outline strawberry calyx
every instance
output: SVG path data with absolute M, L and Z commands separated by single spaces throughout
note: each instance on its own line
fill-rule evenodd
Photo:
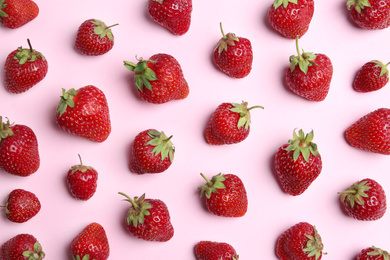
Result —
M 317 260 L 321 256 L 323 248 L 323 245 L 322 240 L 320 236 L 315 227 L 316 226 L 313 226 L 314 234 L 314 236 L 308 235 L 306 234 L 305 236 L 309 239 L 306 244 L 306 246 L 303 250 L 303 251 L 308 253 L 308 258 L 315 256 L 315 259 Z
M 2 116 L 0 116 L 0 142 L 4 139 L 10 136 L 13 136 L 14 134 L 11 128 L 10 128 L 12 125 L 8 119 L 6 123 L 3 123 Z
M 6 5 L 5 0 L 0 0 L 0 17 L 8 17 L 9 15 L 5 12 L 2 10 L 5 9 L 7 7 L 7 3 Z M 1 20 L 0 23 L 1 25 Z
M 341 192 L 338 192 L 338 194 L 342 194 L 340 198 L 342 203 L 344 203 L 346 199 L 347 201 L 351 207 L 352 208 L 354 207 L 355 203 L 356 203 L 360 205 L 364 205 L 364 198 L 368 197 L 367 193 L 365 192 L 372 188 L 373 187 L 371 187 L 367 185 L 367 181 L 360 181 L 362 182 L 357 181 L 346 190 Z
M 212 179 L 210 180 L 201 173 L 199 174 L 206 180 L 206 184 L 198 187 L 198 188 L 201 192 L 200 197 L 202 197 L 204 193 L 206 197 L 209 198 L 210 198 L 212 193 L 214 194 L 216 193 L 218 189 L 225 189 L 226 187 L 223 183 L 226 179 L 222 173 L 220 173 L 212 177 Z
M 155 63 L 155 61 L 148 60 L 144 60 L 140 57 L 137 64 L 131 63 L 133 62 L 124 61 L 124 66 L 131 71 L 135 72 L 135 83 L 137 87 L 140 91 L 143 91 L 143 86 L 145 86 L 148 90 L 152 90 L 152 85 L 151 87 L 150 81 L 154 81 L 158 79 L 155 73 L 152 69 L 148 68 L 147 63 L 152 62 L 150 63 Z
M 237 127 L 240 128 L 243 126 L 245 127 L 245 130 L 248 130 L 250 126 L 251 120 L 250 110 L 254 109 L 255 108 L 260 108 L 264 109 L 264 107 L 260 106 L 255 106 L 248 108 L 248 102 L 244 102 L 244 100 L 241 104 L 237 103 L 231 103 L 233 106 L 234 107 L 230 109 L 230 111 L 241 114 L 237 124 Z
M 153 146 L 155 147 L 153 148 L 152 153 L 156 156 L 161 155 L 161 159 L 162 161 L 167 157 L 169 156 L 170 161 L 172 162 L 174 157 L 174 153 L 175 149 L 172 142 L 171 141 L 172 135 L 169 137 L 166 136 L 164 132 L 160 132 L 155 130 L 151 130 L 148 132 L 148 136 L 152 138 L 147 144 Z
M 34 251 L 25 251 L 21 254 L 25 257 L 30 260 L 40 260 L 44 259 L 45 255 L 46 254 L 42 251 L 42 247 L 41 245 L 37 240 L 34 244 L 33 249 L 34 247 Z
M 134 199 L 132 199 L 127 195 L 121 192 L 118 193 L 126 197 L 125 201 L 126 201 L 130 202 L 132 206 L 130 208 L 126 216 L 126 221 L 128 226 L 132 224 L 135 228 L 140 224 L 138 223 L 143 224 L 146 216 L 150 215 L 150 213 L 149 209 L 153 208 L 153 207 L 150 203 L 146 202 L 144 202 L 145 198 L 145 194 L 139 197 L 134 197 Z
M 15 54 L 14 59 L 19 60 L 19 64 L 22 65 L 26 63 L 27 62 L 33 62 L 39 59 L 45 60 L 45 57 L 39 52 L 35 51 L 32 47 L 31 43 L 29 39 L 27 39 L 27 40 L 29 47 L 30 48 L 24 48 L 20 47 L 18 48 L 18 52 Z
M 88 170 L 92 170 L 94 169 L 90 166 L 87 166 L 83 165 L 82 160 L 80 155 L 78 153 L 79 161 L 80 159 L 80 163 L 79 165 L 75 165 L 71 167 L 71 173 L 69 174 L 74 174 L 74 172 L 78 171 L 82 171 L 80 172 L 84 173 Z
M 158 4 L 163 4 L 164 0 L 152 0 L 154 1 L 160 3 Z
M 390 253 L 379 248 L 377 248 L 373 246 L 369 248 L 373 250 L 369 252 L 367 252 L 367 255 L 372 256 L 377 256 L 377 259 L 383 258 L 383 260 L 390 260 Z
M 390 63 L 390 62 L 386 64 L 384 64 L 380 61 L 376 60 L 372 60 L 374 61 L 370 61 L 372 62 L 376 65 L 374 66 L 377 67 L 381 69 L 380 76 L 380 77 L 384 75 L 386 75 L 386 78 L 389 78 L 389 70 L 387 68 Z
M 63 88 L 62 91 L 62 95 L 58 106 L 56 112 L 60 114 L 60 116 L 65 112 L 68 106 L 72 108 L 75 106 L 74 100 L 73 99 L 77 94 L 78 92 L 73 88 L 67 91 Z
M 356 11 L 360 14 L 362 10 L 363 9 L 367 7 L 371 7 L 369 0 L 348 0 L 347 5 L 348 10 L 350 10 L 352 6 L 354 6 Z
M 94 29 L 94 33 L 102 38 L 104 38 L 106 35 L 112 42 L 113 40 L 113 35 L 111 29 L 113 27 L 118 25 L 120 24 L 116 24 L 109 26 L 108 26 L 103 22 L 97 19 L 93 19 L 95 20 L 91 21 L 91 23 L 97 26 Z
M 239 42 L 239 38 L 233 33 L 229 33 L 225 35 L 225 34 L 222 27 L 222 23 L 220 23 L 220 26 L 221 32 L 223 36 L 218 42 L 216 48 L 217 50 L 218 48 L 218 54 L 220 55 L 223 51 L 227 51 L 228 46 L 235 46 L 235 42 Z
M 315 156 L 319 155 L 318 149 L 316 144 L 312 142 L 314 137 L 314 133 L 313 130 L 309 133 L 305 135 L 302 129 L 300 130 L 299 131 L 297 136 L 295 129 L 293 132 L 293 139 L 289 140 L 288 143 L 289 145 L 284 149 L 287 151 L 293 151 L 293 159 L 295 163 L 301 154 L 306 162 L 308 162 L 308 160 L 311 154 Z
M 276 9 L 283 4 L 284 9 L 285 8 L 287 7 L 289 3 L 297 4 L 297 0 L 275 0 L 273 4 L 274 8 Z
M 298 42 L 299 37 L 297 35 L 296 40 L 296 47 L 298 55 L 299 56 L 291 55 L 289 59 L 290 63 L 290 71 L 293 72 L 297 64 L 299 65 L 300 70 L 306 74 L 307 74 L 308 68 L 309 67 L 313 65 L 318 65 L 313 61 L 316 59 L 317 55 L 312 52 L 304 52 L 303 48 L 302 50 L 302 54 L 301 54 L 299 49 Z

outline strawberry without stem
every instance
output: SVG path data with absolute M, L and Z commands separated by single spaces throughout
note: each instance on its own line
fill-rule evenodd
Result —
M 388 260 L 390 259 L 390 255 L 388 252 L 376 247 L 372 246 L 373 247 L 366 248 L 361 251 L 358 255 L 356 259 L 357 260 Z
M 34 193 L 21 189 L 16 189 L 11 191 L 7 197 L 6 201 L 5 210 L 5 214 L 8 220 L 17 223 L 22 223 L 27 221 L 34 217 L 41 209 L 41 205 L 39 200 Z
M 357 73 L 353 83 L 353 87 L 356 91 L 365 93 L 366 92 L 370 92 L 378 90 L 384 87 L 388 83 L 389 79 L 389 72 L 387 68 L 390 63 L 384 64 L 380 61 L 374 60 L 364 64 Z
M 0 260 L 24 260 L 26 259 L 31 260 L 41 260 L 45 258 L 45 254 L 42 250 L 42 247 L 35 237 L 29 234 L 19 234 L 7 241 L 1 246 L 0 251 Z
M 22 26 L 31 21 L 37 17 L 39 13 L 39 8 L 37 4 L 33 1 L 29 0 L 0 0 L 0 15 L 1 23 L 6 27 L 12 29 L 18 28 Z
M 371 30 L 384 29 L 390 26 L 390 0 L 348 0 L 347 5 L 348 10 L 350 10 L 350 15 L 352 19 L 359 27 L 364 29 Z
M 230 244 L 222 242 L 204 241 L 199 241 L 195 246 L 195 254 L 197 259 L 200 260 L 238 260 L 239 258 L 235 250 Z

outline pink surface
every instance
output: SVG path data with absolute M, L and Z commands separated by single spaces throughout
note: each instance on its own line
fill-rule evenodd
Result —
M 362 151 L 348 145 L 343 136 L 345 129 L 362 116 L 378 108 L 389 106 L 390 85 L 374 93 L 360 94 L 351 89 L 354 75 L 365 62 L 375 59 L 388 62 L 390 54 L 386 44 L 389 39 L 389 29 L 378 31 L 367 31 L 356 27 L 349 18 L 344 0 L 316 1 L 314 16 L 309 31 L 300 39 L 300 49 L 327 54 L 333 62 L 334 72 L 329 94 L 323 102 L 317 103 L 308 101 L 295 95 L 285 87 L 284 71 L 288 65 L 289 56 L 296 53 L 294 40 L 285 39 L 269 27 L 265 14 L 273 1 L 194 1 L 191 28 L 184 36 L 176 36 L 154 22 L 147 14 L 147 1 L 51 1 L 37 0 L 41 12 L 36 19 L 19 29 L 0 28 L 1 41 L 0 56 L 2 67 L 8 54 L 20 46 L 27 47 L 26 38 L 30 38 L 34 48 L 44 54 L 49 64 L 49 72 L 43 81 L 25 93 L 16 95 L 7 92 L 4 86 L 4 71 L 0 70 L 0 114 L 15 123 L 29 125 L 37 135 L 42 164 L 37 172 L 25 179 L 0 171 L 0 204 L 5 203 L 5 198 L 12 189 L 21 188 L 34 192 L 42 202 L 42 208 L 36 217 L 23 224 L 10 223 L 1 212 L 0 221 L 0 244 L 20 233 L 31 233 L 41 242 L 48 259 L 70 259 L 69 246 L 73 238 L 90 222 L 98 222 L 106 229 L 111 249 L 110 259 L 195 259 L 193 248 L 200 239 L 231 243 L 242 259 L 276 259 L 275 250 L 276 240 L 284 230 L 301 221 L 306 221 L 316 226 L 328 254 L 322 259 L 353 260 L 361 249 L 374 245 L 390 251 L 388 239 L 390 214 L 375 222 L 361 222 L 346 216 L 341 209 L 337 192 L 345 189 L 358 180 L 369 177 L 379 182 L 390 193 L 389 157 Z M 62 89 L 79 88 L 89 84 L 95 85 L 105 93 L 109 104 L 112 123 L 112 134 L 103 144 L 94 143 L 66 133 L 56 125 L 54 114 Z M 136 62 L 135 56 L 147 58 L 158 52 L 171 54 L 180 62 L 191 91 L 187 99 L 159 105 L 149 104 L 139 98 L 132 81 L 131 73 L 123 65 L 124 60 Z M 306 192 L 296 198 L 282 192 L 274 172 L 273 157 L 278 148 L 290 139 L 295 128 L 308 132 L 313 129 L 323 163 L 322 173 Z M 132 197 L 145 193 L 148 198 L 159 198 L 168 205 L 175 230 L 174 238 L 165 243 L 143 241 L 130 235 L 124 227 L 125 215 L 129 206 L 117 192 L 123 192 Z M 245 216 L 237 219 L 218 217 L 207 212 L 196 188 L 204 183 L 200 173 L 210 177 L 220 172 L 237 174 L 243 181 L 248 192 L 249 208 Z M 240 102 L 248 101 L 249 105 L 264 105 L 264 110 L 252 110 L 252 125 L 250 135 L 244 142 L 229 146 L 211 146 L 206 143 L 203 134 L 205 126 L 212 112 L 221 102 Z M 136 134 L 148 128 L 155 128 L 173 136 L 176 152 L 173 164 L 165 173 L 139 176 L 130 172 L 128 166 L 129 147 Z M 223 23 L 225 33 L 231 32 L 251 40 L 254 54 L 253 70 L 248 77 L 239 80 L 230 78 L 216 69 L 211 60 L 212 50 L 220 37 L 219 22 Z M 77 29 L 82 22 L 91 18 L 101 19 L 108 24 L 120 23 L 114 29 L 115 47 L 107 54 L 97 57 L 87 57 L 76 52 L 73 46 Z M 97 193 L 88 201 L 79 201 L 70 196 L 65 180 L 68 169 L 78 162 L 78 153 L 82 156 L 84 164 L 93 166 L 99 173 Z

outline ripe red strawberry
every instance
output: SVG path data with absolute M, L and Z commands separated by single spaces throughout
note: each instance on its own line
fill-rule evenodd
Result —
M 356 91 L 365 93 L 366 92 L 370 92 L 378 90 L 384 87 L 388 83 L 389 79 L 389 72 L 387 67 L 390 63 L 384 64 L 378 60 L 374 60 L 364 64 L 357 73 L 353 83 L 353 87 Z
M 350 15 L 352 19 L 359 27 L 364 29 L 371 30 L 384 29 L 390 26 L 390 0 L 348 0 L 347 5 L 348 10 L 350 10 Z
M 10 53 L 7 57 L 5 64 L 5 85 L 8 90 L 12 93 L 21 93 L 25 92 L 44 79 L 48 71 L 48 63 L 46 59 L 42 54 L 33 49 L 28 38 L 28 41 L 29 48 L 24 48 L 20 47 Z
M 372 246 L 373 247 L 366 248 L 362 250 L 361 251 L 358 255 L 356 259 L 357 260 L 386 260 L 390 259 L 390 255 L 388 252 L 376 247 Z
M 356 182 L 345 191 L 340 192 L 338 193 L 342 195 L 340 197 L 343 207 L 348 215 L 353 218 L 359 220 L 369 221 L 376 220 L 380 219 L 385 214 L 387 206 L 386 203 L 386 197 L 385 192 L 380 184 L 374 180 L 369 178 L 367 178 Z
M 84 259 L 105 260 L 109 258 L 110 250 L 108 239 L 105 231 L 103 227 L 99 223 L 93 222 L 84 228 L 71 242 L 70 249 L 73 259 Z
M 97 187 L 98 173 L 93 167 L 89 166 L 83 165 L 80 155 L 79 156 L 80 160 L 80 164 L 72 166 L 69 170 L 67 174 L 67 183 L 70 191 L 73 197 L 77 199 L 83 200 L 87 200 L 91 198 L 95 194 Z
M 282 35 L 287 38 L 291 39 L 300 38 L 308 31 L 314 12 L 314 0 L 274 0 L 274 2 L 269 9 L 267 17 L 272 27 Z
M 222 24 L 220 24 L 221 31 L 223 36 L 218 42 L 214 50 L 213 57 L 215 63 L 219 69 L 226 74 L 231 77 L 238 78 L 243 78 L 249 75 L 250 71 L 251 72 L 253 60 L 253 54 L 251 42 L 246 38 L 241 37 L 237 37 L 234 33 L 229 33 L 225 35 L 222 28 Z
M 174 34 L 177 35 L 183 35 L 189 30 L 191 22 L 192 4 L 192 0 L 148 0 L 148 11 L 150 15 L 157 23 L 166 28 Z
M 139 174 L 150 173 L 159 173 L 163 172 L 169 168 L 173 162 L 175 149 L 171 140 L 172 136 L 168 137 L 163 133 L 165 132 L 160 132 L 154 129 L 149 129 L 141 132 L 136 136 L 134 140 L 131 148 L 130 161 L 130 170 L 135 173 Z
M 183 72 L 179 63 L 173 56 L 166 54 L 155 54 L 147 60 L 140 59 L 137 64 L 131 62 L 125 61 L 124 62 L 125 67 L 131 71 L 135 72 L 135 84 L 138 90 L 140 97 L 144 100 L 151 103 L 158 104 L 165 103 L 172 100 L 176 100 L 185 99 L 189 93 L 189 87 L 184 77 Z
M 151 199 L 145 198 L 145 193 L 140 197 L 135 197 L 132 199 L 124 193 L 118 193 L 126 197 L 125 201 L 132 203 L 128 211 L 126 217 L 126 229 L 135 237 L 148 241 L 166 242 L 172 238 L 174 234 L 174 229 L 170 221 L 170 217 L 168 209 L 165 203 L 158 199 Z
M 112 49 L 114 45 L 114 36 L 110 28 L 119 24 L 108 26 L 103 22 L 97 19 L 88 19 L 82 23 L 78 29 L 76 38 L 75 42 L 75 46 L 76 50 L 83 54 L 91 56 L 95 56 L 102 55 L 106 53 Z
M 18 124 L 14 125 L 10 124 L 9 119 L 5 124 L 0 115 L 0 168 L 9 173 L 23 177 L 28 176 L 36 172 L 40 165 L 40 159 L 37 139 L 35 134 L 32 129 L 27 126 Z
M 199 241 L 195 246 L 195 252 L 197 260 L 238 260 L 239 258 L 235 250 L 230 244 L 222 242 L 204 241 Z
M 0 0 L 0 24 L 2 24 L 6 27 L 12 29 L 18 28 L 24 25 L 37 17 L 39 13 L 39 8 L 37 4 L 33 1 L 29 0 Z
M 250 110 L 254 108 L 264 108 L 260 106 L 255 106 L 248 108 L 248 102 L 242 102 L 241 104 L 237 103 L 223 103 L 219 105 L 213 113 L 206 127 L 205 132 L 206 141 L 210 144 L 214 145 L 233 144 L 238 143 L 244 140 L 248 137 L 250 131 L 250 127 L 251 119 Z
M 66 90 L 62 89 L 62 95 L 56 111 L 56 120 L 61 129 L 67 132 L 95 142 L 102 142 L 107 139 L 111 131 L 111 124 L 108 104 L 105 95 L 101 90 L 94 86 L 89 85 L 76 90 L 73 88 L 66 92 Z
M 352 125 L 346 130 L 346 139 L 350 145 L 356 148 L 375 153 L 390 155 L 390 109 L 386 108 L 380 108 L 362 117 Z
M 241 179 L 237 175 L 231 174 L 224 174 L 220 173 L 217 175 L 213 176 L 211 180 L 207 179 L 202 173 L 201 175 L 206 181 L 207 183 L 199 187 L 201 198 L 205 193 L 206 199 L 206 205 L 209 211 L 214 214 L 218 216 L 229 217 L 241 217 L 245 215 L 247 211 L 248 205 L 248 200 L 246 190 L 244 185 Z
M 24 260 L 26 259 L 31 260 L 41 260 L 45 258 L 45 254 L 42 250 L 42 246 L 33 235 L 27 234 L 19 234 L 7 241 L 1 246 L 0 251 L 0 260 Z
M 41 209 L 41 205 L 39 200 L 34 193 L 21 189 L 16 189 L 11 191 L 7 197 L 6 201 L 5 210 L 5 214 L 8 220 L 17 223 L 23 223 L 29 220 L 35 216 Z
M 305 135 L 303 131 L 299 129 L 299 134 L 293 133 L 293 139 L 288 141 L 288 143 L 281 146 L 275 155 L 274 163 L 276 171 L 283 189 L 287 193 L 293 196 L 296 196 L 302 194 L 320 174 L 322 169 L 322 160 L 317 148 L 316 144 L 312 142 L 314 135 L 313 131 Z
M 278 239 L 276 247 L 276 251 L 277 255 L 280 260 L 321 260 L 323 253 L 323 245 L 322 240 L 315 227 L 310 224 L 306 222 L 300 222 L 291 227 L 282 233 L 282 234 Z

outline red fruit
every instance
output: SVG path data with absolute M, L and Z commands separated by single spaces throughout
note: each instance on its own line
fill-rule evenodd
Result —
M 70 249 L 73 259 L 84 259 L 105 260 L 109 258 L 110 250 L 108 239 L 105 231 L 103 227 L 99 224 L 94 222 L 85 227 L 71 242 Z
M 15 189 L 7 196 L 5 208 L 5 214 L 8 220 L 17 223 L 22 223 L 27 221 L 34 217 L 41 209 L 41 205 L 39 200 L 36 195 L 31 192 L 21 189 Z
M 183 35 L 189 30 L 191 22 L 192 4 L 192 0 L 148 0 L 148 11 L 153 20 L 155 20 L 157 23 L 166 28 L 174 34 L 177 35 Z
M 67 132 L 95 142 L 102 142 L 107 139 L 111 131 L 111 124 L 108 105 L 104 93 L 95 86 L 89 85 L 76 90 L 73 88 L 66 92 L 65 89 L 61 89 L 63 94 L 57 108 L 56 117 L 57 122 L 61 129 Z
M 272 27 L 282 35 L 287 38 L 291 39 L 300 38 L 307 32 L 314 13 L 314 0 L 274 0 L 273 5 L 269 8 L 267 17 Z
M 38 148 L 38 144 L 36 136 L 32 129 L 24 125 L 11 125 L 8 119 L 7 123 L 3 123 L 1 115 L 0 117 L 0 168 L 9 173 L 23 177 L 28 176 L 37 171 L 40 165 L 40 158 Z
M 341 201 L 344 208 L 347 214 L 351 217 L 358 220 L 369 221 L 377 220 L 381 218 L 385 214 L 387 206 L 386 203 L 386 197 L 385 192 L 380 184 L 374 180 L 367 178 L 360 181 L 356 182 L 345 191 L 339 192 Z
M 78 29 L 75 43 L 75 47 L 80 53 L 91 56 L 95 56 L 102 55 L 106 53 L 112 49 L 114 44 L 114 36 L 110 28 L 117 25 L 108 26 L 103 22 L 97 19 L 88 19 L 82 23 Z
M 229 33 L 225 35 L 222 28 L 222 24 L 220 24 L 221 30 L 223 37 L 219 41 L 216 46 L 214 50 L 213 58 L 215 63 L 220 70 L 226 74 L 231 77 L 238 78 L 243 78 L 247 76 L 250 72 L 252 68 L 253 58 L 252 46 L 250 40 L 242 37 L 238 37 L 233 33 Z
M 214 214 L 218 216 L 229 217 L 241 217 L 245 215 L 247 211 L 248 205 L 248 200 L 246 191 L 245 187 L 243 183 L 239 177 L 233 174 L 224 174 L 220 173 L 217 175 L 213 176 L 211 180 L 208 180 L 202 173 L 201 176 L 206 180 L 207 184 L 198 187 L 201 192 L 201 198 L 205 193 L 206 199 L 206 205 L 209 211 Z
M 370 92 L 378 90 L 384 87 L 388 83 L 389 79 L 389 72 L 387 67 L 390 63 L 384 64 L 378 60 L 374 60 L 364 64 L 357 73 L 353 83 L 353 87 L 356 91 L 365 93 L 366 92 Z
M 278 177 L 284 191 L 292 196 L 296 196 L 302 194 L 320 174 L 322 169 L 322 160 L 317 148 L 316 144 L 312 142 L 314 134 L 312 130 L 306 137 L 304 133 L 301 129 L 298 136 L 294 130 L 293 139 L 288 141 L 288 143 L 281 146 L 275 156 L 274 163 Z
M 300 222 L 291 227 L 284 232 L 278 239 L 276 247 L 276 251 L 277 255 L 280 260 L 320 260 L 322 257 L 323 244 L 320 236 L 317 231 L 315 227 L 310 224 L 306 222 Z
M 140 59 L 137 64 L 131 63 L 133 62 L 124 61 L 125 67 L 135 73 L 135 84 L 138 90 L 140 97 L 144 100 L 151 103 L 158 104 L 165 103 L 172 100 L 176 100 L 185 99 L 189 93 L 189 87 L 184 77 L 183 72 L 179 63 L 173 56 L 166 54 L 155 54 L 147 60 Z
M 37 17 L 39 13 L 39 8 L 37 4 L 33 1 L 29 0 L 0 0 L 0 24 L 2 24 L 6 27 L 12 29 L 18 28 L 29 22 Z
M 150 173 L 161 173 L 169 168 L 173 161 L 175 149 L 171 141 L 172 136 L 168 137 L 163 133 L 165 132 L 160 132 L 154 129 L 149 129 L 139 133 L 135 138 L 133 142 L 130 157 L 130 170 L 135 173 L 139 174 Z
M 347 5 L 348 10 L 350 10 L 350 15 L 353 21 L 361 28 L 369 30 L 384 29 L 390 26 L 390 0 L 348 0 Z
M 0 251 L 0 259 L 3 260 L 43 260 L 46 254 L 42 251 L 42 247 L 35 237 L 29 234 L 19 234 L 7 241 L 1 246 Z
M 12 93 L 21 93 L 25 92 L 41 81 L 46 75 L 48 71 L 48 63 L 45 57 L 39 52 L 33 49 L 31 45 L 29 40 L 27 40 L 29 45 L 28 49 L 20 47 L 12 52 L 8 55 L 5 64 L 5 85 L 8 90 Z
M 357 257 L 357 259 L 355 260 L 386 260 L 390 259 L 390 255 L 388 252 L 376 247 L 372 246 L 373 247 L 366 248 L 361 251 Z
M 196 258 L 199 260 L 238 260 L 239 258 L 235 250 L 230 244 L 222 242 L 203 241 L 199 241 L 195 246 L 195 250 Z
M 136 197 L 132 199 L 122 192 L 118 193 L 126 197 L 125 201 L 132 203 L 128 211 L 126 217 L 126 229 L 134 236 L 141 239 L 149 241 L 165 242 L 171 239 L 174 234 L 174 229 L 170 221 L 170 217 L 168 209 L 165 203 L 158 199 L 146 199 L 144 194 L 140 197 Z

